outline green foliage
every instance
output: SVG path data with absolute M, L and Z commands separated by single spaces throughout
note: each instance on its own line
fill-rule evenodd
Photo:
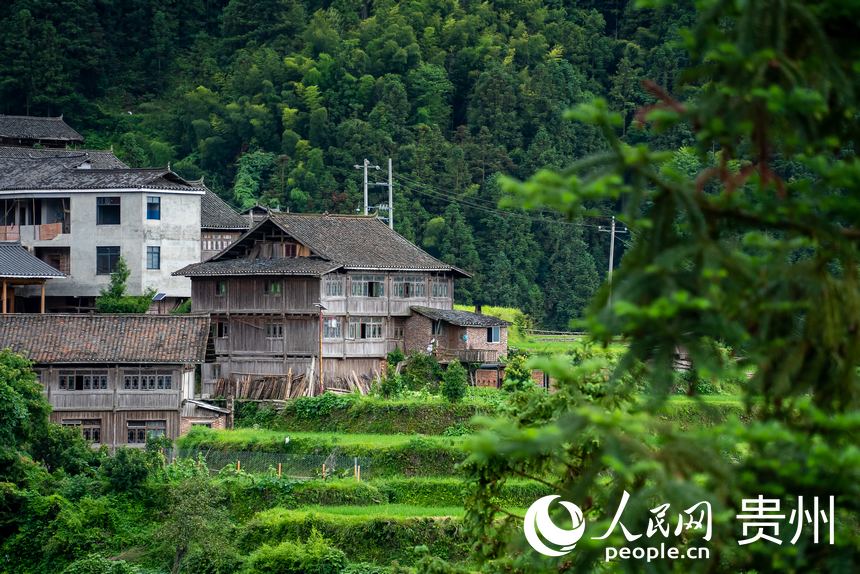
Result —
M 479 394 L 483 389 L 470 388 L 464 400 L 453 404 L 437 396 L 414 397 L 406 395 L 396 399 L 384 399 L 372 396 L 356 397 L 345 395 L 324 394 L 318 397 L 302 398 L 290 401 L 277 416 L 273 411 L 259 411 L 273 414 L 272 418 L 258 416 L 246 419 L 247 406 L 243 406 L 238 424 L 245 427 L 258 425 L 263 428 L 288 431 L 322 431 L 346 433 L 389 433 L 393 429 L 405 433 L 443 434 L 449 427 L 467 427 L 472 416 L 496 413 L 502 400 L 496 389 L 489 389 L 490 393 Z
M 525 390 L 535 384 L 532 378 L 532 370 L 528 365 L 528 356 L 521 353 L 516 353 L 508 356 L 505 366 L 505 376 L 503 384 L 503 389 L 509 392 Z
M 152 454 L 135 448 L 118 448 L 113 456 L 104 458 L 101 463 L 100 473 L 105 479 L 109 489 L 116 492 L 135 492 L 141 489 L 150 475 L 152 464 Z
M 62 570 L 62 574 L 138 574 L 139 570 L 123 560 L 111 560 L 95 554 L 83 558 L 75 561 Z
M 506 182 L 513 204 L 542 210 L 553 209 L 573 218 L 592 212 L 595 202 L 610 201 L 621 206 L 633 240 L 609 289 L 601 290 L 590 304 L 585 322 L 598 341 L 608 346 L 618 336 L 630 342 L 627 352 L 615 365 L 603 358 L 586 356 L 535 362 L 558 382 L 556 394 L 518 393 L 512 419 L 494 421 L 470 443 L 472 453 L 462 467 L 473 484 L 466 521 L 481 560 L 489 568 L 502 571 L 547 572 L 546 559 L 526 549 L 517 519 L 498 519 L 493 496 L 511 476 L 540 478 L 564 499 L 587 504 L 590 529 L 606 530 L 624 491 L 631 495 L 623 519 L 629 532 L 644 532 L 652 506 L 665 502 L 675 509 L 708 500 L 713 509 L 713 534 L 709 544 L 720 556 L 720 571 L 835 570 L 857 562 L 856 445 L 860 351 L 857 231 L 851 214 L 858 208 L 847 192 L 860 177 L 860 168 L 851 150 L 858 136 L 857 123 L 843 121 L 857 113 L 856 49 L 831 30 L 847 18 L 856 33 L 857 11 L 837 3 L 701 2 L 698 23 L 684 37 L 690 60 L 682 91 L 644 85 L 656 101 L 639 116 L 657 131 L 686 131 L 696 140 L 682 155 L 656 150 L 656 141 L 633 142 L 635 129 L 626 129 L 634 107 L 643 102 L 635 81 L 642 71 L 632 46 L 617 67 L 610 97 L 621 113 L 610 112 L 604 99 L 575 108 L 570 117 L 600 128 L 607 150 L 578 161 L 563 171 L 540 171 L 526 183 Z M 738 547 L 740 501 L 763 494 L 795 509 L 801 492 L 806 497 L 836 495 L 835 544 L 814 544 L 804 533 L 796 544 Z M 694 367 L 684 382 L 690 395 L 718 389 L 710 381 L 730 381 L 743 396 L 745 422 L 730 418 L 709 428 L 691 428 L 662 418 L 676 383 L 672 364 L 679 349 L 688 354 Z M 587 571 L 605 567 L 603 546 L 626 542 L 586 538 L 564 562 L 566 568 Z M 653 572 L 711 572 L 713 563 L 657 561 L 648 565 Z M 616 562 L 617 571 L 639 572 L 642 563 Z M 678 540 L 682 547 L 699 543 L 695 538 Z M 636 548 L 645 537 L 625 544 Z
M 118 261 L 116 269 L 111 275 L 109 285 L 103 288 L 96 300 L 96 310 L 100 313 L 146 313 L 151 305 L 155 290 L 150 289 L 140 296 L 127 295 L 127 281 L 131 271 L 122 255 Z
M 192 301 L 189 297 L 188 299 L 186 299 L 175 308 L 171 312 L 171 314 L 176 315 L 191 313 L 192 307 Z
M 306 543 L 300 543 L 285 541 L 274 547 L 265 544 L 250 554 L 248 561 L 248 567 L 247 572 L 257 574 L 340 574 L 347 565 L 346 557 L 343 552 L 329 545 L 316 529 L 312 529 Z
M 387 362 L 389 366 L 395 366 L 399 363 L 405 360 L 405 355 L 403 351 L 398 347 L 392 351 L 387 354 Z
M 277 508 L 257 514 L 247 525 L 238 540 L 242 548 L 254 548 L 260 545 L 283 541 L 305 541 L 315 529 L 335 547 L 343 550 L 350 561 L 365 561 L 380 564 L 388 564 L 394 560 L 407 564 L 415 563 L 417 557 L 413 551 L 416 546 L 426 546 L 433 555 L 448 559 L 463 559 L 466 555 L 467 549 L 459 521 L 447 518 L 418 518 L 351 516 L 343 516 Z
M 21 356 L 5 349 L 0 351 L 0 458 L 3 462 L 0 477 L 5 480 L 20 478 L 20 473 L 26 471 L 20 458 L 22 454 L 28 450 L 34 442 L 38 441 L 47 434 L 49 429 L 48 416 L 50 408 L 28 360 Z
M 443 375 L 443 380 L 441 388 L 442 395 L 448 400 L 453 403 L 462 400 L 466 393 L 468 386 L 468 374 L 466 370 L 459 362 L 455 360 L 448 365 Z
M 431 392 L 438 392 L 439 384 L 442 378 L 443 371 L 435 357 L 429 354 L 418 351 L 414 351 L 407 356 L 407 361 L 402 371 L 402 375 L 406 385 L 411 390 L 422 390 L 426 389 Z
M 406 390 L 406 384 L 403 376 L 395 372 L 395 368 L 389 365 L 385 375 L 380 381 L 377 388 L 375 389 L 378 394 L 386 399 L 398 397 Z

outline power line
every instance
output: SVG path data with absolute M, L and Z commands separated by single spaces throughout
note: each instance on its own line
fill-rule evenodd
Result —
M 402 187 L 409 190 L 432 198 L 462 205 L 491 214 L 508 217 L 512 217 L 539 223 L 546 223 L 549 221 L 553 223 L 573 227 L 578 227 L 599 228 L 599 225 L 580 222 L 571 222 L 554 219 L 545 219 L 518 212 L 501 210 L 484 204 L 477 203 L 465 198 L 456 197 L 435 189 L 428 185 L 417 182 L 406 178 L 402 176 L 398 176 Z M 415 186 L 421 186 L 426 189 L 421 189 Z
M 399 178 L 410 183 L 432 189 L 438 194 L 447 197 L 452 198 L 458 202 L 468 205 L 471 201 L 473 206 L 480 208 L 492 209 L 500 213 L 509 214 L 513 214 L 518 216 L 529 217 L 534 221 L 544 221 L 540 219 L 516 212 L 502 211 L 493 206 L 483 204 L 479 204 L 470 199 L 464 199 L 444 191 L 432 185 L 419 182 L 406 176 L 400 175 Z M 552 220 L 555 222 L 570 225 L 598 228 L 599 225 Z M 591 215 L 583 215 L 582 218 L 599 219 L 608 219 L 615 216 Z M 545 212 L 540 214 L 551 218 L 551 215 Z

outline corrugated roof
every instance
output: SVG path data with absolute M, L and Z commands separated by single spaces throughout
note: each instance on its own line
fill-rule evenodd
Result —
M 25 278 L 42 279 L 67 277 L 63 273 L 33 255 L 18 242 L 0 242 L 0 277 L 7 278 Z
M 173 275 L 192 277 L 243 275 L 285 275 L 308 276 L 320 276 L 340 268 L 340 264 L 318 258 L 306 257 L 295 257 L 293 258 L 254 259 L 241 258 L 202 262 L 189 265 L 182 269 L 173 273 Z
M 180 364 L 203 363 L 209 329 L 209 315 L 169 315 L 9 314 L 0 316 L 0 346 L 28 356 L 34 363 L 41 364 Z
M 208 189 L 205 194 L 201 197 L 201 229 L 208 229 L 239 230 L 247 230 L 250 226 L 248 220 L 239 214 L 229 205 L 215 193 Z
M 440 309 L 421 306 L 412 306 L 411 309 L 417 313 L 434 320 L 440 320 L 457 326 L 466 327 L 484 327 L 505 326 L 509 324 L 507 321 L 496 317 L 458 310 Z
M 54 141 L 60 143 L 79 143 L 84 141 L 83 137 L 66 123 L 61 117 L 16 116 L 12 115 L 0 115 L 0 137 L 13 139 L 28 140 Z

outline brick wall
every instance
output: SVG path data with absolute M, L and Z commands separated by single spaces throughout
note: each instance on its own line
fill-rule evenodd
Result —
M 427 347 L 433 338 L 432 331 L 432 321 L 428 318 L 414 312 L 404 323 L 404 345 L 406 353 L 417 350 L 422 352 L 426 352 Z
M 508 347 L 508 338 L 507 327 L 501 325 L 500 330 L 500 339 L 499 343 L 487 343 L 487 329 L 482 327 L 471 327 L 467 328 L 468 339 L 467 348 L 471 349 L 486 350 L 495 350 L 499 352 L 499 355 L 506 355 Z
M 187 434 L 194 424 L 210 424 L 213 429 L 226 429 L 226 415 L 220 415 L 216 417 L 181 417 L 180 422 L 180 436 Z

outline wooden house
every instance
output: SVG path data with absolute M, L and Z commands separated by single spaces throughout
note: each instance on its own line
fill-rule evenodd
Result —
M 17 242 L 8 242 L 0 241 L 0 314 L 15 313 L 16 309 L 15 297 L 16 289 L 31 287 L 37 287 L 40 291 L 40 296 L 38 300 L 38 312 L 45 313 L 45 286 L 47 281 L 52 279 L 65 278 L 65 274 L 33 255 Z M 23 311 L 26 304 L 19 304 L 18 310 Z M 0 338 L 0 346 L 4 342 Z
M 204 262 L 188 266 L 175 273 L 192 278 L 192 311 L 211 314 L 216 362 L 203 368 L 203 397 L 210 393 L 218 379 L 233 380 L 315 372 L 315 380 L 319 375 L 319 356 L 322 349 L 324 386 L 352 376 L 367 376 L 379 370 L 388 352 L 406 347 L 405 330 L 414 308 L 452 310 L 454 279 L 469 274 L 428 254 L 373 217 L 344 215 L 270 213 L 228 248 Z M 429 339 L 432 335 L 432 323 L 423 324 Z M 491 349 L 497 357 L 503 346 Z M 317 384 L 309 393 L 322 391 Z M 458 350 L 472 350 L 467 345 Z
M 171 316 L 149 315 L 19 314 L 0 316 L 0 345 L 27 356 L 32 362 L 52 408 L 51 420 L 64 425 L 80 427 L 83 434 L 91 443 L 112 446 L 144 446 L 148 437 L 164 436 L 172 440 L 180 434 L 184 402 L 194 399 L 196 365 L 204 362 L 210 319 L 204 315 L 181 315 Z M 198 413 L 196 408 L 186 408 L 186 414 L 199 424 L 202 419 L 219 419 L 224 413 Z

